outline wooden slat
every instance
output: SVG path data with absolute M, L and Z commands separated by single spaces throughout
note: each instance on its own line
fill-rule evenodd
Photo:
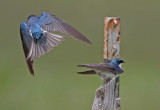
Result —
M 93 103 L 92 110 L 119 110 L 120 108 L 119 88 L 119 77 L 117 78 L 112 80 L 108 82 L 109 81 L 104 81 L 104 84 L 99 87 L 96 91 L 95 98 Z M 105 25 L 104 28 L 104 60 L 108 62 L 115 58 L 120 57 L 120 18 L 114 17 L 106 17 L 104 20 Z

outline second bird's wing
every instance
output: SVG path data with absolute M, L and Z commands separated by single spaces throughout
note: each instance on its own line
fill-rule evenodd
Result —
M 88 43 L 91 44 L 91 43 L 87 38 L 74 28 L 73 27 L 62 20 L 54 15 L 46 13 L 47 12 L 43 12 L 39 18 L 39 22 L 42 28 L 43 29 L 49 32 L 53 32 L 56 31 L 67 34 L 68 35 L 69 35 L 74 38 L 78 40 L 80 40 Z
M 110 72 L 115 73 L 115 69 L 110 65 L 105 63 L 101 63 L 99 64 L 91 64 L 77 65 L 80 67 L 85 67 L 90 68 L 96 70 L 107 72 Z
M 79 74 L 95 74 L 97 73 L 93 70 L 87 70 L 89 71 L 77 72 Z

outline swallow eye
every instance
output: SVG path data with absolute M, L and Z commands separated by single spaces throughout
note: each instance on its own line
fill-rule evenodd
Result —
M 119 60 L 119 63 L 123 63 L 123 60 Z
M 120 62 L 121 63 L 125 63 L 122 59 Z

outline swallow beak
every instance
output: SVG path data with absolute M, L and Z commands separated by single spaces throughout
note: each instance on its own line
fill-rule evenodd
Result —
M 123 61 L 122 61 L 122 63 L 127 63 Z

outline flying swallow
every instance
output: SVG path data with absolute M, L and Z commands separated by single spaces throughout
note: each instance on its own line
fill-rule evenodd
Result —
M 33 63 L 35 59 L 45 54 L 45 53 L 50 51 L 53 47 L 57 46 L 63 41 L 65 36 L 53 33 L 53 32 L 57 31 L 68 35 L 72 37 L 77 40 L 80 40 L 87 43 L 91 44 L 91 43 L 87 38 L 74 28 L 70 25 L 68 24 L 64 21 L 54 15 L 44 12 L 39 16 L 37 16 L 33 15 L 29 16 L 27 22 L 22 22 L 20 26 L 20 32 L 23 48 L 27 64 L 31 74 L 34 75 Z
M 100 79 L 106 80 L 110 80 L 117 77 L 124 72 L 122 68 L 121 69 L 121 64 L 125 63 L 122 59 L 118 58 L 113 59 L 110 63 L 91 64 L 77 65 L 80 67 L 84 67 L 89 68 L 92 70 L 81 72 L 76 72 L 79 74 L 97 74 L 102 78 Z

